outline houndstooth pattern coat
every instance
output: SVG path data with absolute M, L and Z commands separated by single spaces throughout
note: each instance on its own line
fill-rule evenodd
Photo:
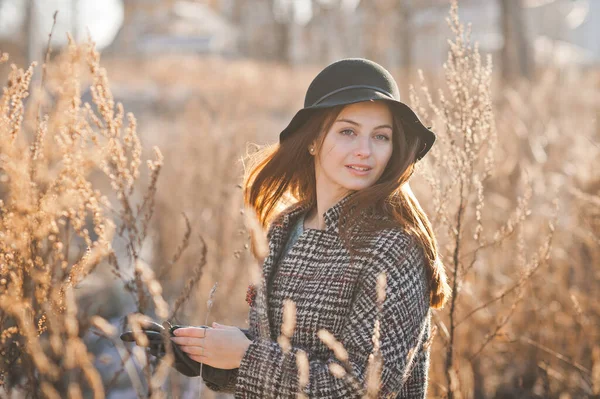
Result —
M 342 204 L 348 200 L 348 195 L 328 210 L 324 216 L 326 226 L 324 230 L 306 229 L 282 260 L 278 259 L 285 244 L 290 230 L 301 215 L 308 210 L 308 205 L 296 204 L 286 210 L 272 223 L 267 236 L 269 240 L 269 253 L 263 264 L 263 283 L 269 287 L 268 291 L 258 290 L 256 300 L 249 312 L 249 328 L 254 340 L 244 355 L 239 368 L 231 370 L 229 382 L 222 392 L 234 393 L 235 398 L 296 398 L 299 388 L 296 359 L 296 352 L 301 349 L 306 352 L 309 360 L 309 380 L 303 391 L 310 398 L 358 398 L 363 396 L 369 356 L 374 348 L 372 337 L 377 316 L 376 285 L 378 273 L 385 271 L 387 278 L 387 288 L 380 324 L 380 349 L 383 361 L 379 397 L 394 398 L 422 398 L 426 396 L 429 359 L 429 348 L 427 344 L 430 332 L 429 291 L 422 248 L 402 229 L 386 229 L 371 237 L 365 237 L 369 242 L 369 256 L 356 256 L 350 265 L 350 255 L 341 243 L 337 224 Z M 321 329 L 329 330 L 348 352 L 351 368 L 345 378 L 338 378 L 330 373 L 328 365 L 333 362 L 342 364 L 316 334 Z M 286 355 L 277 342 L 283 320 L 283 303 L 285 299 L 294 300 L 296 307 L 296 327 L 291 340 L 292 349 Z M 268 312 L 261 311 L 260 301 L 268 304 Z M 213 390 L 219 388 L 207 384 Z

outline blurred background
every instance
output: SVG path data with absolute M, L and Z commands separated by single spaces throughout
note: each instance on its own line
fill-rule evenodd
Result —
M 51 44 L 55 56 L 66 44 L 67 31 L 79 42 L 91 37 L 101 52 L 115 99 L 135 114 L 146 159 L 156 144 L 166 158 L 159 180 L 151 230 L 140 257 L 153 268 L 163 286 L 165 299 L 172 305 L 196 266 L 201 248 L 200 235 L 209 249 L 203 275 L 179 316 L 181 324 L 204 324 L 206 320 L 246 327 L 248 307 L 245 298 L 251 256 L 243 220 L 240 184 L 244 166 L 238 161 L 252 142 L 261 145 L 278 141 L 278 135 L 301 105 L 310 80 L 326 65 L 343 57 L 366 57 L 382 64 L 395 75 L 404 101 L 409 102 L 410 85 L 419 85 L 419 69 L 433 94 L 447 86 L 446 64 L 453 34 L 448 25 L 449 1 L 439 0 L 0 0 L 0 52 L 10 53 L 12 63 L 22 66 L 43 61 L 54 12 L 59 10 Z M 532 184 L 529 209 L 520 234 L 504 247 L 491 248 L 461 279 L 462 294 L 455 310 L 464 316 L 491 300 L 494 304 L 449 333 L 448 308 L 436 313 L 437 333 L 432 349 L 429 397 L 443 397 L 452 383 L 455 398 L 600 398 L 600 177 L 598 173 L 600 149 L 600 0 L 459 0 L 459 20 L 471 26 L 471 35 L 482 55 L 493 59 L 492 86 L 493 113 L 498 137 L 493 179 L 485 184 L 487 207 L 483 217 L 492 232 L 510 219 L 525 192 L 524 175 Z M 116 326 L 136 306 L 107 268 L 99 268 L 77 290 L 81 309 L 103 316 Z M 516 298 L 493 299 L 522 279 L 524 267 L 514 254 L 524 246 L 533 254 L 546 234 L 553 200 L 560 202 L 550 257 Z M 133 397 L 132 388 L 110 344 L 92 335 L 86 338 L 107 386 L 107 398 Z M 436 206 L 429 181 L 419 173 L 410 184 L 423 207 L 434 216 Z M 192 231 L 189 248 L 176 266 L 166 267 L 187 230 L 182 212 L 189 218 Z M 182 397 L 198 396 L 199 381 L 181 377 Z M 456 334 L 451 374 L 446 364 L 449 334 Z M 219 285 L 210 315 L 205 301 L 215 282 Z M 440 231 L 440 245 L 450 259 L 449 241 Z M 471 219 L 462 227 L 472 237 L 476 219 Z M 430 164 L 437 179 L 443 180 L 445 170 Z M 4 82 L 10 66 L 0 64 L 0 77 Z M 431 217 L 436 230 L 446 229 L 444 222 Z M 117 238 L 113 247 L 123 255 L 126 250 Z M 91 94 L 83 85 L 83 100 L 91 103 Z M 440 147 L 446 133 L 439 126 Z M 473 201 L 466 210 L 475 212 Z
M 445 20 L 449 1 L 439 0 L 254 0 L 175 1 L 171 0 L 105 0 L 101 2 L 90 0 L 1 0 L 0 5 L 0 40 L 3 48 L 29 62 L 40 57 L 44 50 L 54 11 L 59 9 L 54 46 L 65 45 L 65 32 L 69 31 L 77 39 L 85 39 L 89 34 L 106 55 L 131 58 L 155 58 L 171 54 L 202 55 L 220 55 L 232 59 L 246 58 L 275 61 L 295 66 L 328 63 L 341 57 L 362 56 L 391 67 L 436 69 L 446 58 L 448 32 Z M 515 74 L 530 77 L 537 65 L 592 67 L 597 64 L 600 57 L 599 24 L 600 2 L 591 0 L 459 0 L 461 19 L 472 24 L 473 39 L 478 41 L 482 52 L 492 54 L 500 64 L 505 77 Z

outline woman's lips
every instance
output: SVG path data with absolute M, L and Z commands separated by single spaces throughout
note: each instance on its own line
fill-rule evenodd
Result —
M 372 169 L 364 170 L 365 171 L 361 170 L 354 169 L 348 166 L 345 167 L 354 175 L 359 176 L 364 176 L 368 174 L 369 174 Z

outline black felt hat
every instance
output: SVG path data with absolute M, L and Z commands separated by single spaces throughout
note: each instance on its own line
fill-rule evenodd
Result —
M 417 153 L 416 161 L 420 160 L 430 149 L 435 141 L 436 135 L 421 123 L 414 111 L 407 105 L 401 102 L 398 87 L 391 74 L 380 65 L 370 60 L 359 58 L 350 58 L 337 61 L 324 68 L 314 79 L 307 90 L 304 103 L 304 108 L 298 111 L 289 124 L 280 134 L 280 142 L 297 130 L 311 115 L 314 110 L 372 100 L 383 100 L 391 103 L 403 122 L 404 128 L 419 136 L 424 142 L 424 147 Z

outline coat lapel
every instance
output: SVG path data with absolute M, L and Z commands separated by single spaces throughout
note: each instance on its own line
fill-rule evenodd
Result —
M 276 219 L 273 223 L 269 237 L 269 252 L 262 265 L 262 287 L 256 294 L 256 309 L 259 321 L 258 332 L 262 338 L 271 338 L 271 332 L 270 322 L 268 314 L 268 294 L 267 290 L 268 282 L 274 266 L 277 262 L 281 254 L 281 252 L 290 232 L 289 227 L 291 223 L 295 222 L 300 214 L 309 208 L 309 203 L 302 202 L 293 205 L 282 212 L 283 216 Z
M 290 225 L 292 225 L 302 213 L 308 209 L 310 204 L 304 203 L 297 203 L 284 211 L 281 219 L 273 222 L 272 232 L 269 241 L 269 253 L 263 264 L 263 276 L 268 279 L 273 266 L 279 258 L 287 240 L 290 232 Z

